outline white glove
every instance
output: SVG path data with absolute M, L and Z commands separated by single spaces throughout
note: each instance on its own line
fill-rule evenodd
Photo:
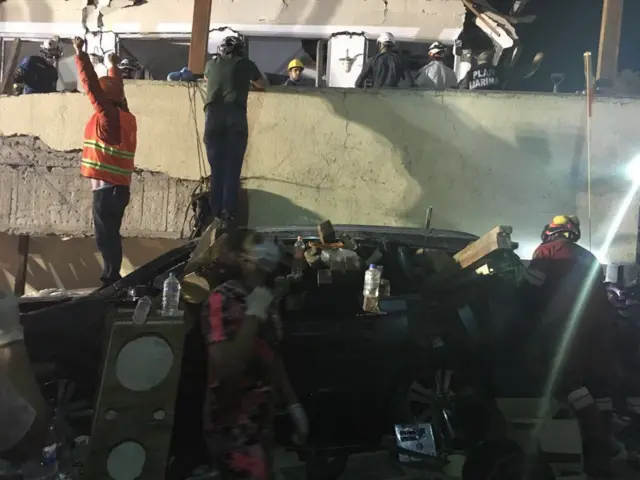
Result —
M 296 434 L 292 437 L 295 444 L 301 445 L 307 442 L 306 441 L 309 433 L 309 422 L 307 414 L 301 404 L 297 403 L 288 406 L 288 412 L 296 430 Z
M 246 315 L 256 317 L 263 321 L 268 317 L 267 312 L 273 300 L 273 294 L 269 289 L 262 287 L 257 287 L 247 296 L 246 309 Z
M 10 291 L 0 290 L 0 347 L 15 341 L 23 340 L 23 332 L 19 317 L 19 307 L 17 298 Z

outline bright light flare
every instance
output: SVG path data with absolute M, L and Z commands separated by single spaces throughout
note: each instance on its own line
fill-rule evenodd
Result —
M 628 177 L 632 180 L 635 185 L 640 185 L 640 154 L 634 157 L 628 164 L 626 168 L 626 173 Z
M 601 280 L 602 271 L 599 264 L 594 263 L 590 270 L 573 307 L 550 372 L 547 377 L 544 399 L 539 408 L 538 414 L 541 419 L 548 409 L 561 373 L 567 359 L 566 352 L 572 347 L 579 321 L 587 305 L 589 296 L 596 283 Z M 629 177 L 633 182 L 626 194 L 610 224 L 603 243 L 598 251 L 594 253 L 600 261 L 606 260 L 611 246 L 625 215 L 631 206 L 636 195 L 640 188 L 640 155 L 637 155 L 627 166 L 626 170 Z

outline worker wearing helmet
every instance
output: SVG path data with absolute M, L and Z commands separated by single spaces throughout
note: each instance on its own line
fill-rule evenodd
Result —
M 84 40 L 76 36 L 73 42 L 79 79 L 93 107 L 93 113 L 85 128 L 81 167 L 81 175 L 90 179 L 93 195 L 93 216 L 97 246 L 103 258 L 103 267 L 100 279 L 104 287 L 119 280 L 123 253 L 120 230 L 126 208 L 130 199 L 130 186 L 134 169 L 134 160 L 137 143 L 137 124 L 135 116 L 129 112 L 120 71 L 117 67 L 118 59 L 114 52 L 106 57 L 109 64 L 108 76 L 98 78 L 90 59 L 83 50 Z
M 595 256 L 577 243 L 581 235 L 579 219 L 575 216 L 558 215 L 541 232 L 542 244 L 534 251 L 523 288 L 524 314 L 528 321 L 528 332 L 522 336 L 527 342 L 527 350 L 535 356 L 532 364 L 542 369 L 542 374 L 550 375 L 559 370 L 557 377 L 547 379 L 557 386 L 556 395 L 568 402 L 581 424 L 585 457 L 585 471 L 597 478 L 609 474 L 612 449 L 611 440 L 612 401 L 611 394 L 617 382 L 617 369 L 613 347 L 613 311 L 608 301 L 602 268 Z
M 294 59 L 289 62 L 288 67 L 288 72 L 289 78 L 285 81 L 284 86 L 301 86 L 301 75 L 304 70 L 304 66 L 302 62 L 298 59 Z
M 446 46 L 439 42 L 435 42 L 430 47 L 428 53 L 430 61 L 427 65 L 420 69 L 417 75 L 415 83 L 417 87 L 435 90 L 441 90 L 456 87 L 457 83 L 457 78 L 453 70 L 443 63 L 446 55 Z
M 17 68 L 13 78 L 14 90 L 18 93 L 30 94 L 37 93 L 52 93 L 57 91 L 58 74 L 57 63 L 63 54 L 63 50 L 58 38 L 54 37 L 53 39 L 46 40 L 41 46 L 40 50 L 42 54 L 25 57 L 20 63 Z
M 392 87 L 410 87 L 414 86 L 413 78 L 403 59 L 394 51 L 396 46 L 395 37 L 390 33 L 384 33 L 379 36 L 377 42 L 379 53 L 373 57 L 369 58 L 365 63 L 362 70 L 355 83 L 355 88 L 363 88 L 369 83 L 373 88 Z
M 224 39 L 218 48 L 218 53 L 206 65 L 204 75 L 207 81 L 207 92 L 205 102 L 205 124 L 204 141 L 211 172 L 210 208 L 216 224 L 221 228 L 233 225 L 237 214 L 241 171 L 248 140 L 247 104 L 249 91 L 251 86 L 259 90 L 264 90 L 266 81 L 255 63 L 245 57 L 243 39 L 238 36 L 229 36 Z
M 459 84 L 461 89 L 478 90 L 501 90 L 503 83 L 497 67 L 493 65 L 494 50 L 487 50 L 479 53 L 476 57 L 474 64 Z
M 222 478 L 264 480 L 270 479 L 270 457 L 273 440 L 274 396 L 278 396 L 287 409 L 296 433 L 295 440 L 300 444 L 304 443 L 309 432 L 308 419 L 292 388 L 277 349 L 282 333 L 281 324 L 277 315 L 277 293 L 267 287 L 268 279 L 280 264 L 281 255 L 278 245 L 248 230 L 236 228 L 221 240 L 220 253 L 216 261 L 216 273 L 209 273 L 209 283 L 216 286 L 210 294 L 208 302 L 208 318 L 203 317 L 201 325 L 207 347 L 208 367 L 208 382 L 204 413 L 204 434 L 211 460 L 222 470 Z
M 148 78 L 148 73 L 137 61 L 126 58 L 123 58 L 118 65 L 118 69 L 120 70 L 122 78 L 130 80 L 137 80 L 144 79 Z

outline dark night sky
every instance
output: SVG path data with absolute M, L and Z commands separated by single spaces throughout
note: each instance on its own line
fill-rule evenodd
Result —
M 566 78 L 560 90 L 567 92 L 573 92 L 584 88 L 583 52 L 591 50 L 596 60 L 597 56 L 603 0 L 531 0 L 526 8 L 527 13 L 537 14 L 537 20 L 528 26 L 520 25 L 518 29 L 523 48 L 523 57 L 542 50 L 546 56 L 540 70 L 528 85 L 522 85 L 523 89 L 541 90 L 545 91 L 551 89 L 550 74 L 556 72 L 565 73 Z M 621 45 L 620 45 L 619 68 L 640 71 L 640 0 L 625 0 Z M 511 5 L 514 0 L 493 0 L 498 4 Z
M 622 35 L 619 60 L 620 64 L 620 69 L 630 69 L 636 71 L 640 71 L 640 0 L 626 0 L 624 8 L 624 15 Z

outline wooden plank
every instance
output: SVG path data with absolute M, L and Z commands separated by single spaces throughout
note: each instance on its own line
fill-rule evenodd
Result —
M 0 86 L 0 94 L 9 95 L 13 93 L 13 77 L 19 62 L 19 57 L 22 40 L 19 37 L 13 40 L 9 53 L 7 65 L 5 65 L 4 72 L 4 77 Z
M 209 33 L 211 12 L 212 8 L 212 0 L 195 0 L 193 14 L 191 40 L 190 44 L 188 68 L 193 74 L 198 75 L 203 74 L 206 61 Z
M 617 76 L 618 69 L 619 46 L 620 42 L 623 8 L 624 0 L 604 0 L 600 37 L 596 78 L 603 81 L 607 84 L 614 81 Z
M 478 240 L 472 243 L 462 250 L 454 255 L 454 260 L 458 263 L 461 268 L 466 268 L 496 250 L 501 249 L 513 249 L 513 243 L 510 237 L 513 228 L 509 226 L 497 226 Z
M 14 294 L 19 297 L 24 295 L 26 286 L 28 268 L 28 262 L 30 238 L 28 235 L 19 235 L 18 242 L 18 254 L 20 257 L 20 263 L 16 274 L 14 288 Z

